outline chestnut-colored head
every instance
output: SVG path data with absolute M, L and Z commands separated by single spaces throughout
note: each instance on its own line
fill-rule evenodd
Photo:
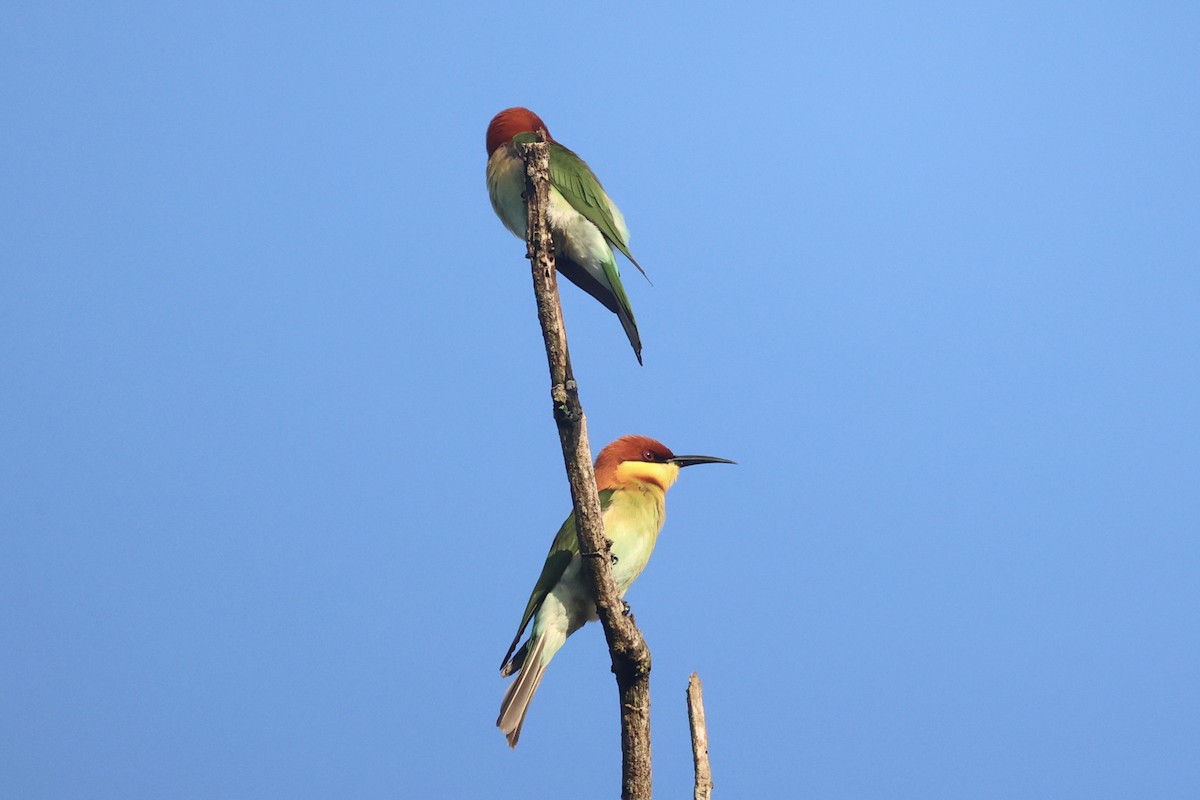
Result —
M 521 133 L 545 130 L 549 138 L 549 132 L 544 123 L 539 116 L 525 107 L 513 107 L 500 112 L 494 116 L 488 127 L 486 141 L 487 150 L 489 157 L 500 147 L 506 144 L 517 135 Z
M 643 435 L 626 435 L 607 445 L 600 453 L 596 460 L 595 469 L 597 485 L 600 489 L 613 488 L 625 484 L 631 476 L 631 467 L 635 464 L 661 465 L 666 467 L 674 456 L 673 452 L 659 441 Z M 664 470 L 669 475 L 678 472 L 676 468 Z M 661 487 L 665 490 L 674 481 L 672 476 L 667 484 Z M 630 467 L 621 470 L 621 465 L 630 461 Z M 650 473 L 655 475 L 659 470 L 651 468 Z M 647 470 L 636 469 L 639 474 Z M 663 480 L 656 480 L 655 483 L 662 484 Z
M 626 435 L 614 441 L 602 449 L 596 461 L 597 483 L 603 485 L 600 479 L 601 473 L 608 474 L 615 471 L 619 464 L 626 461 L 639 461 L 653 463 L 667 463 L 674 455 L 672 451 L 660 442 L 647 436 L 637 435 Z
M 647 436 L 628 435 L 615 440 L 602 450 L 594 465 L 598 489 L 612 489 L 633 484 L 652 484 L 665 492 L 675 481 L 681 468 L 697 464 L 716 463 L 736 463 L 719 457 L 696 455 L 676 455 L 662 443 Z

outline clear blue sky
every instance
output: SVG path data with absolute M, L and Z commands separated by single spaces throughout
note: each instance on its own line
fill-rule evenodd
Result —
M 1195 3 L 669 4 L 11 3 L 0 10 L 0 796 L 14 798 L 615 797 L 619 791 L 616 694 L 598 627 L 576 635 L 549 671 L 515 753 L 493 726 L 504 683 L 496 672 L 550 540 L 569 507 L 523 246 L 494 219 L 484 190 L 484 127 L 498 109 L 527 104 L 592 165 L 623 210 L 652 285 L 625 270 L 647 361 L 638 368 L 614 317 L 574 289 L 564 290 L 572 350 L 596 449 L 624 432 L 652 434 L 678 451 L 733 457 L 739 466 L 688 469 L 670 496 L 670 517 L 650 567 L 628 597 L 653 649 L 655 777 L 659 797 L 689 797 L 691 769 L 683 695 L 691 670 L 705 681 L 717 793 L 726 798 L 1197 798 L 1200 787 L 1200 14 Z

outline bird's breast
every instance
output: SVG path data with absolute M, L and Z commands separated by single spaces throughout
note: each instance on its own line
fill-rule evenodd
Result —
M 567 256 L 587 270 L 603 275 L 603 266 L 615 261 L 611 248 L 598 227 L 571 205 L 556 188 L 551 187 L 548 214 L 556 251 Z M 524 162 L 510 145 L 496 150 L 489 159 L 487 167 L 487 184 L 492 207 L 506 228 L 519 238 L 526 239 L 527 213 L 524 195 L 525 187 L 525 175 Z
M 487 167 L 487 184 L 492 207 L 506 228 L 519 238 L 524 239 L 526 235 L 526 210 L 524 198 L 525 177 L 523 161 L 510 151 L 510 147 L 501 147 L 496 150 L 489 159 Z
M 604 517 L 605 536 L 612 541 L 613 571 L 619 591 L 623 594 L 645 568 L 653 551 L 664 520 L 665 508 L 661 493 L 650 491 L 622 491 L 614 494 L 613 500 Z

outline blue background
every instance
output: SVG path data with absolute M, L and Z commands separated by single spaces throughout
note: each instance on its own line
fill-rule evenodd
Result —
M 650 286 L 630 267 L 625 277 L 646 346 L 640 369 L 613 316 L 569 285 L 563 301 L 595 450 L 622 433 L 649 433 L 675 449 L 739 460 L 683 473 L 655 559 L 628 597 L 653 649 L 655 779 L 659 797 L 687 797 L 692 779 L 683 690 L 693 669 L 704 679 L 717 792 L 721 797 L 930 798 L 1192 798 L 1200 796 L 1200 146 L 1200 11 L 1194 3 L 444 4 L 7 3 L 0 13 L 0 529 L 0 797 L 19 798 L 615 797 L 620 791 L 616 692 L 596 625 L 575 636 L 548 673 L 515 753 L 492 726 L 504 685 L 496 671 L 553 533 L 569 508 L 523 246 L 493 218 L 484 187 L 484 127 L 500 108 L 526 104 L 592 165 L 625 213 Z

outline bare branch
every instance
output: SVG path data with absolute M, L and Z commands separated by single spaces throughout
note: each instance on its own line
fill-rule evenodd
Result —
M 686 695 L 694 763 L 695 777 L 694 800 L 711 800 L 712 790 L 712 779 L 708 751 L 708 740 L 705 713 L 703 703 L 702 687 L 698 674 L 693 672 L 690 677 Z
M 651 796 L 651 760 L 649 718 L 649 686 L 650 652 L 632 617 L 627 615 L 611 572 L 610 543 L 605 538 L 586 424 L 571 366 L 557 283 L 552 239 L 548 218 L 550 183 L 548 145 L 543 131 L 535 142 L 522 146 L 526 166 L 527 228 L 527 252 L 531 263 L 539 320 L 542 327 L 551 380 L 551 396 L 574 507 L 584 574 L 596 601 L 597 612 L 607 640 L 620 694 L 623 763 L 622 800 L 648 800 Z

